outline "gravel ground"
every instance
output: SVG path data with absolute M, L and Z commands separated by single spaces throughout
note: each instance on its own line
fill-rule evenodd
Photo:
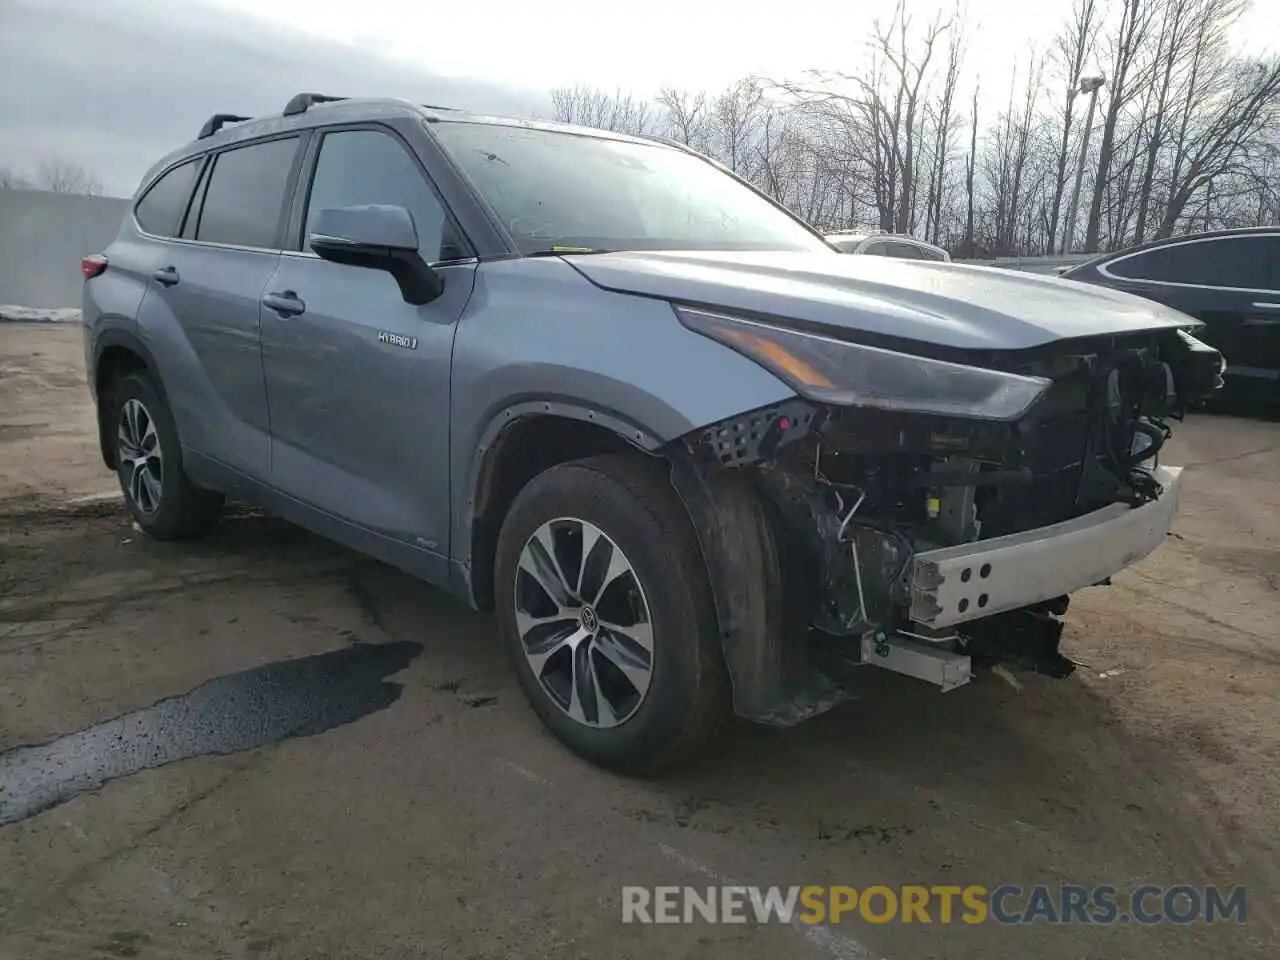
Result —
M 716 757 L 664 781 L 626 781 L 582 764 L 543 733 L 504 666 L 490 620 L 397 573 L 253 511 L 235 511 L 209 541 L 181 546 L 145 541 L 127 520 L 98 457 L 75 327 L 0 325 L 0 824 L 0 958 L 135 957 L 147 958 L 696 957 L 770 958 L 1183 958 L 1276 956 L 1280 844 L 1280 426 L 1216 415 L 1183 424 L 1168 461 L 1190 465 L 1178 531 L 1152 558 L 1074 601 L 1064 649 L 1086 664 L 1068 681 L 1026 678 L 1020 691 L 992 677 L 946 695 L 895 675 L 867 673 L 860 699 L 791 732 L 735 726 Z M 755 884 L 1196 884 L 1248 885 L 1248 922 L 1242 926 L 870 925 L 857 918 L 817 932 L 783 925 L 625 925 L 620 922 L 621 885 L 705 885 L 713 879 Z

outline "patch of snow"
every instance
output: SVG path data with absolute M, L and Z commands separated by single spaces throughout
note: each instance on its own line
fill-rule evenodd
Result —
M 55 309 L 23 307 L 14 305 L 0 305 L 0 322 L 41 323 L 79 323 L 81 318 L 81 310 L 73 308 L 59 308 Z

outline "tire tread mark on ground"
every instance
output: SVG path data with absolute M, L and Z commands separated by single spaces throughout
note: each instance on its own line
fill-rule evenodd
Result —
M 93 876 L 97 871 L 129 853 L 139 849 L 150 839 L 227 786 L 240 774 L 261 759 L 261 754 L 253 754 L 248 760 L 229 760 L 230 769 L 210 784 L 172 807 L 151 824 L 128 840 L 96 858 L 81 865 L 65 877 L 50 885 L 45 896 L 23 905 L 23 912 L 43 914 L 53 906 L 68 899 L 74 890 Z
M 1199 461 L 1182 462 L 1181 466 L 1186 469 L 1208 466 L 1212 466 L 1241 460 L 1270 453 L 1280 449 L 1280 445 L 1273 444 L 1261 448 L 1237 454 L 1230 455 Z
M 1117 582 L 1113 585 L 1150 600 L 1175 607 L 1204 622 L 1229 631 L 1234 634 L 1244 636 L 1263 644 L 1275 644 L 1276 639 L 1255 632 L 1223 620 L 1205 612 L 1201 607 L 1176 600 L 1164 593 L 1138 586 L 1131 583 Z M 1233 652 L 1243 656 L 1255 658 L 1276 666 L 1280 666 L 1280 655 L 1273 654 L 1264 648 L 1252 648 L 1246 649 L 1235 648 Z M 1174 585 L 1134 572 L 1135 577 L 1146 582 L 1172 587 Z
M 285 577 L 262 578 L 252 570 L 220 575 L 187 577 L 180 580 L 102 597 L 75 598 L 71 597 L 22 606 L 11 602 L 0 608 L 0 623 L 25 623 L 40 620 L 57 619 L 51 615 L 73 608 L 88 607 L 89 611 L 79 616 L 85 619 L 98 617 L 140 600 L 170 596 L 179 593 L 236 582 L 251 582 L 254 586 L 268 589 L 302 583 L 337 582 L 347 565 L 300 566 Z

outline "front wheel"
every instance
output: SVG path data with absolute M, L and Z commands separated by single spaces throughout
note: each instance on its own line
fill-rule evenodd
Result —
M 558 465 L 537 476 L 519 493 L 501 529 L 496 558 L 496 604 L 500 628 L 524 692 L 542 721 L 564 744 L 593 763 L 627 772 L 648 773 L 688 756 L 705 744 L 728 714 L 728 682 L 719 646 L 708 579 L 687 514 L 657 463 L 626 455 L 609 455 Z

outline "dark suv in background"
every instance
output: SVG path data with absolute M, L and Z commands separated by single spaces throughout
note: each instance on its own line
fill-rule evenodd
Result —
M 1280 402 L 1280 226 L 1212 232 L 1160 240 L 1101 256 L 1064 272 L 1063 277 L 1125 291 L 1169 305 L 1206 323 L 1197 337 L 1221 350 L 1227 362 L 1226 381 L 1232 392 Z

